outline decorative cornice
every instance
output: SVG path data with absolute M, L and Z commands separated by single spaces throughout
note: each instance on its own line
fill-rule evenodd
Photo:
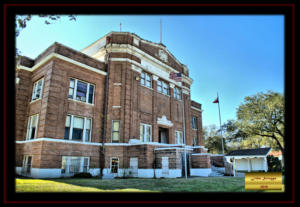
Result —
M 169 120 L 167 119 L 165 115 L 163 115 L 160 119 L 158 116 L 157 120 L 157 124 L 164 125 L 165 126 L 172 127 L 173 125 L 173 123 Z
M 61 55 L 56 53 L 51 53 L 45 58 L 37 64 L 35 65 L 31 68 L 20 65 L 17 65 L 17 69 L 21 69 L 26 70 L 32 72 L 34 71 L 42 65 L 54 58 L 57 58 L 73 64 L 78 66 L 92 71 L 105 76 L 107 73 L 98 69 L 87 65 L 79 62 L 67 57 Z

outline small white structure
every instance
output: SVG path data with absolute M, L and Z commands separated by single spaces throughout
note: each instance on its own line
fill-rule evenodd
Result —
M 258 148 L 256 149 L 250 149 L 236 150 L 231 152 L 227 155 L 225 157 L 227 161 L 233 163 L 234 171 L 235 172 L 239 171 L 244 172 L 263 171 L 268 172 L 267 156 L 270 152 L 272 148 Z

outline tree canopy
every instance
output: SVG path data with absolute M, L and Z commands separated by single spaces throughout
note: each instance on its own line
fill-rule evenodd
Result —
M 268 141 L 270 143 L 269 145 L 276 149 L 280 149 L 283 154 L 284 144 L 284 98 L 282 94 L 273 91 L 269 91 L 266 93 L 259 93 L 252 96 L 248 96 L 244 98 L 244 103 L 240 105 L 237 111 L 237 118 L 236 125 L 238 129 L 248 137 L 253 139 L 258 142 L 264 142 Z

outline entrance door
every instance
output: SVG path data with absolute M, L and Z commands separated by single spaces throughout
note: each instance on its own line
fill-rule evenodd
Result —
M 168 129 L 159 127 L 159 143 L 164 143 L 168 144 Z
M 138 177 L 138 158 L 130 158 L 130 176 L 134 177 Z
M 168 176 L 169 174 L 169 166 L 168 157 L 162 157 L 162 176 Z
M 29 156 L 25 155 L 23 161 L 22 174 L 25 175 L 29 175 L 27 176 L 31 175 L 32 161 L 32 156 Z

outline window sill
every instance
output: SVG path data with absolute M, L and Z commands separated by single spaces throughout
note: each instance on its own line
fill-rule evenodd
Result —
M 42 99 L 43 98 L 40 98 L 38 99 L 33 100 L 29 103 L 31 104 L 36 102 Z
M 139 85 L 148 89 L 153 90 L 153 88 L 148 87 L 141 84 Z
M 165 94 L 161 92 L 157 91 L 157 93 L 164 95 L 170 98 L 170 95 Z
M 68 100 L 73 101 L 79 103 L 86 104 L 92 106 L 94 106 L 94 102 L 93 104 L 84 102 L 83 101 L 79 101 L 75 99 L 68 98 Z

